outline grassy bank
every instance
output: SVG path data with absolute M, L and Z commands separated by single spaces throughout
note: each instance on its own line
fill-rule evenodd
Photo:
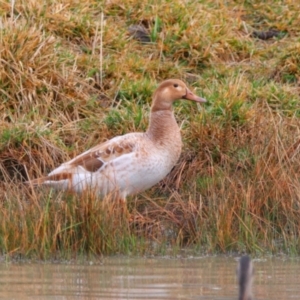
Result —
M 4 254 L 46 258 L 57 257 L 72 257 L 79 254 L 144 253 L 163 253 L 170 245 L 174 250 L 186 245 L 205 252 L 243 251 L 299 254 L 300 212 L 300 105 L 299 101 L 300 65 L 300 5 L 290 1 L 172 1 L 133 1 L 129 0 L 91 1 L 17 1 L 0 2 L 0 96 L 0 252 Z M 102 202 L 92 194 L 80 196 L 43 189 L 32 190 L 23 184 L 25 180 L 43 175 L 70 158 L 111 137 L 133 131 L 144 131 L 147 126 L 152 93 L 159 82 L 168 78 L 181 78 L 209 103 L 199 107 L 192 103 L 178 102 L 174 108 L 178 122 L 182 124 L 184 148 L 180 161 L 164 181 L 144 193 L 128 199 L 128 207 L 133 219 L 126 219 L 120 207 L 107 201 Z M 144 26 L 143 33 L 132 33 L 127 29 L 134 25 Z

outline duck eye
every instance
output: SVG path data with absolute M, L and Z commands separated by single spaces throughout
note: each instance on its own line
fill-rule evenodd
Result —
M 178 87 L 178 84 L 176 84 L 172 85 L 176 88 Z

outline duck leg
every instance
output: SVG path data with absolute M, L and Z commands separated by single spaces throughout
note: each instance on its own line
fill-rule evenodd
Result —
M 122 217 L 123 215 L 124 217 L 124 218 L 130 221 L 132 217 L 129 211 L 128 210 L 126 199 L 122 198 L 119 198 L 118 203 L 121 210 Z

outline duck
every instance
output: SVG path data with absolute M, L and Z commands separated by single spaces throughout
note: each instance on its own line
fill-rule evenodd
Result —
M 254 271 L 253 270 L 253 266 L 251 258 L 247 255 L 243 255 L 240 259 L 238 267 L 238 277 L 239 291 L 239 295 L 238 299 L 241 300 L 253 300 L 252 291 L 252 287 L 253 275 Z
M 45 176 L 27 181 L 32 186 L 50 186 L 56 189 L 63 190 L 69 190 L 79 193 L 90 189 L 96 192 L 101 197 L 112 195 L 125 202 L 128 195 L 133 195 L 144 191 L 152 187 L 164 178 L 172 169 L 177 162 L 181 153 L 182 143 L 180 129 L 175 118 L 172 107 L 173 103 L 177 100 L 188 100 L 200 103 L 206 102 L 206 99 L 198 96 L 189 89 L 184 82 L 178 79 L 169 79 L 162 82 L 158 87 L 153 94 L 148 129 L 144 132 L 135 132 L 115 137 L 95 146 L 70 160 L 62 164 Z

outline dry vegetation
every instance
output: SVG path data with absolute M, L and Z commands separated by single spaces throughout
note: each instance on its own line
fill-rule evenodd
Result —
M 182 1 L 136 1 L 130 0 L 76 1 L 0 0 L 0 237 L 0 250 L 2 254 L 45 258 L 104 253 L 163 253 L 171 245 L 173 250 L 184 245 L 206 252 L 248 251 L 298 254 L 300 250 L 300 108 L 299 100 L 300 68 L 300 5 L 295 1 Z M 179 163 L 165 180 L 152 189 L 128 200 L 128 206 L 133 218 L 128 222 L 118 205 L 106 201 L 100 201 L 92 194 L 79 196 L 45 189 L 30 190 L 23 183 L 28 177 L 33 178 L 45 174 L 58 165 L 96 144 L 114 136 L 132 131 L 144 131 L 147 125 L 152 92 L 158 83 L 165 78 L 181 78 L 210 101 L 200 109 L 195 104 L 179 102 L 175 108 L 178 122 L 182 122 L 182 133 L 185 146 Z M 130 33 L 128 27 L 142 25 L 142 33 Z

